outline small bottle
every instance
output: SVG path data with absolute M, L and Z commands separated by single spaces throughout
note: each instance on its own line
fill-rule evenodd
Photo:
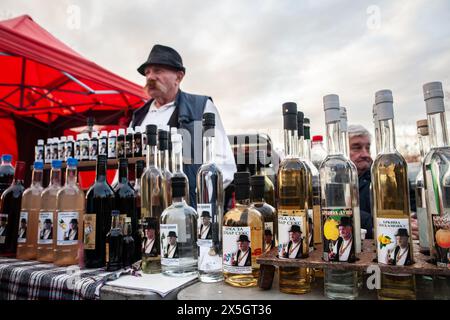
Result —
M 51 150 L 52 146 L 52 140 L 51 138 L 47 138 L 47 142 L 44 149 L 46 150 L 44 151 L 45 157 L 45 162 L 46 164 L 50 164 L 52 160 L 52 154 Z
M 122 158 L 126 157 L 125 150 L 125 142 L 126 138 L 125 133 L 125 129 L 121 128 L 122 129 L 119 129 L 118 133 L 116 146 L 117 158 Z
M 127 217 L 125 220 L 125 224 L 123 228 L 123 243 L 122 247 L 123 252 L 122 255 L 122 267 L 127 268 L 131 267 L 136 260 L 135 249 L 136 251 L 136 245 L 132 235 L 133 235 L 133 232 L 131 218 Z
M 89 136 L 87 133 L 83 133 L 82 135 L 81 133 L 81 140 L 80 144 L 81 150 L 81 161 L 88 161 L 89 159 Z
M 323 142 L 323 136 L 319 135 L 316 135 L 312 137 L 311 156 L 311 160 L 314 165 L 315 165 L 317 169 L 320 167 L 322 161 L 326 158 L 327 154 L 327 152 L 324 147 Z
M 117 157 L 117 144 L 116 146 L 117 140 L 117 132 L 116 130 L 112 130 L 109 132 L 108 139 L 108 151 L 107 149 L 108 155 L 108 159 L 116 159 Z
M 97 159 L 98 151 L 98 134 L 95 130 L 92 134 L 91 138 L 89 141 L 89 160 L 95 161 Z
M 52 160 L 58 160 L 59 155 L 58 151 L 59 143 L 59 139 L 56 137 L 55 137 L 51 140 L 53 141 L 52 146 L 52 150 L 51 152 L 52 156 Z
M 257 285 L 260 266 L 256 262 L 256 258 L 263 253 L 264 229 L 264 221 L 260 213 L 255 209 L 250 206 L 250 174 L 247 172 L 238 172 L 234 174 L 236 206 L 225 214 L 223 220 L 223 267 L 225 282 L 231 286 L 240 287 L 252 287 Z
M 159 158 L 158 156 L 159 164 L 159 168 L 163 177 L 162 181 L 162 185 L 164 198 L 164 207 L 168 207 L 172 203 L 171 196 L 171 182 L 172 175 L 169 169 L 169 162 L 168 139 L 168 135 L 169 137 L 168 131 L 162 130 L 158 130 L 158 136 Z
M 142 142 L 142 136 L 141 128 L 140 126 L 136 126 L 134 136 L 134 142 L 133 144 L 134 148 L 133 156 L 136 157 L 142 157 L 143 153 Z
M 71 135 L 69 135 L 65 144 L 65 154 L 64 161 L 67 161 L 68 158 L 73 158 L 74 156 L 74 137 Z
M 163 274 L 170 276 L 188 276 L 197 275 L 197 261 L 198 257 L 197 248 L 197 222 L 198 216 L 196 211 L 185 202 L 185 179 L 178 177 L 171 179 L 172 189 L 172 197 L 173 201 L 172 205 L 165 209 L 161 216 L 160 225 L 160 240 L 162 252 L 161 266 Z
M 105 251 L 106 271 L 114 271 L 118 270 L 122 268 L 123 250 L 123 236 L 122 229 L 120 221 L 120 211 L 116 210 L 111 210 L 111 227 L 109 231 L 106 235 L 105 247 Z
M 81 160 L 81 134 L 77 134 L 76 137 L 76 139 L 74 143 L 74 158 L 78 160 L 78 161 Z
M 103 130 L 102 130 L 100 135 L 98 147 L 98 154 L 101 155 L 108 156 L 108 135 L 107 131 Z
M 44 162 L 45 157 L 44 152 L 45 154 L 44 141 L 43 139 L 38 139 L 37 144 L 35 147 L 35 161 L 40 162 Z
M 64 161 L 65 159 L 65 146 L 67 138 L 65 136 L 61 136 L 58 145 L 58 160 Z
M 125 156 L 128 158 L 132 158 L 134 153 L 134 132 L 133 128 L 130 127 L 126 129 L 125 148 Z
M 23 192 L 20 216 L 20 222 L 17 243 L 17 258 L 24 260 L 32 260 L 36 259 L 37 249 L 38 227 L 39 213 L 41 205 L 41 194 L 43 190 L 42 184 L 43 176 L 43 162 L 34 162 L 34 166 L 31 186 Z
M 11 163 L 12 159 L 12 156 L 8 154 L 4 154 L 1 158 L 0 173 L 0 197 L 6 189 L 10 186 L 13 181 L 14 177 L 14 168 Z

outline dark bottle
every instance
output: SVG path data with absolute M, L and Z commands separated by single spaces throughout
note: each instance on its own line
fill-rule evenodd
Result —
M 106 236 L 105 252 L 106 268 L 107 271 L 114 271 L 118 270 L 122 268 L 123 244 L 123 238 L 122 227 L 120 222 L 119 211 L 117 210 L 112 210 L 111 215 L 111 227 L 109 231 Z
M 134 138 L 134 153 L 133 151 L 134 157 L 142 157 L 143 153 L 142 144 L 142 134 L 141 129 L 138 125 L 135 129 Z
M 116 142 L 117 140 L 116 148 L 117 158 L 124 158 L 126 157 L 125 152 L 125 129 L 119 129 L 117 138 Z
M 133 138 L 134 130 L 131 128 L 127 128 L 125 142 L 125 154 L 127 158 L 131 158 L 133 157 L 134 149 L 134 142 Z
M 4 154 L 1 159 L 0 172 L 0 197 L 6 189 L 10 186 L 14 178 L 14 168 L 11 163 L 12 160 L 12 156 L 8 154 Z
M 117 184 L 114 189 L 116 202 L 115 208 L 120 212 L 121 223 L 124 222 L 126 217 L 131 218 L 132 229 L 137 233 L 138 228 L 137 227 L 138 221 L 136 213 L 136 194 L 128 179 L 128 159 L 122 157 L 119 161 L 119 179 Z M 133 234 L 133 237 L 136 241 L 138 237 L 137 234 Z
M 127 217 L 125 220 L 125 224 L 123 230 L 123 242 L 122 249 L 123 247 L 122 260 L 122 264 L 124 268 L 131 267 L 133 263 L 137 261 L 135 251 L 136 253 L 136 244 L 133 238 L 133 234 L 132 223 L 131 218 Z
M 22 195 L 24 191 L 25 162 L 17 161 L 15 170 L 14 179 L 10 187 L 5 190 L 1 196 L 0 215 L 0 227 L 2 232 L 0 238 L 0 253 L 1 255 L 10 257 L 15 256 L 16 251 L 18 234 Z
M 110 213 L 115 207 L 115 197 L 114 192 L 106 179 L 106 172 L 107 156 L 98 156 L 97 163 L 97 171 L 96 180 L 87 192 L 86 199 L 86 213 L 84 216 L 84 262 L 86 268 L 100 268 L 105 266 L 105 247 L 106 235 L 111 227 L 111 217 Z M 86 235 L 87 230 L 94 234 L 90 237 Z
M 138 225 L 136 243 L 136 259 L 139 260 L 142 258 L 142 243 L 144 235 L 144 222 L 141 215 L 141 178 L 144 170 L 145 164 L 145 160 L 137 160 L 135 167 L 135 182 L 134 187 L 136 194 L 136 216 L 138 221 Z

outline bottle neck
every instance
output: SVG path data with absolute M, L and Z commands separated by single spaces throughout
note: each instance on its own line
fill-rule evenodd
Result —
M 157 146 L 155 145 L 147 145 L 147 168 L 151 166 L 158 168 L 158 153 Z
M 183 172 L 183 162 L 182 151 L 182 147 L 180 142 L 177 142 L 173 144 L 172 153 L 172 168 L 174 172 Z
M 172 197 L 172 204 L 180 204 L 185 203 L 185 196 L 174 196 L 176 197 Z
M 250 199 L 251 203 L 261 203 L 265 202 L 264 197 L 264 186 L 252 186 L 250 194 Z
M 127 236 L 131 236 L 132 234 L 132 226 L 130 222 L 126 222 L 124 228 L 124 235 Z
M 97 162 L 97 166 L 96 181 L 99 182 L 105 182 L 106 180 L 106 162 L 98 161 Z
M 212 136 L 204 136 L 203 139 L 203 162 L 206 163 L 214 163 L 215 147 L 214 137 Z
M 128 167 L 126 166 L 119 166 L 119 182 L 123 184 L 127 184 L 128 182 Z
M 429 140 L 429 136 L 427 135 L 421 135 L 419 132 L 418 137 L 419 147 L 420 151 L 420 155 L 422 159 L 423 159 L 428 152 L 430 148 Z
M 306 141 L 304 150 L 305 154 L 305 158 L 309 160 L 311 160 L 311 141 L 310 139 L 306 139 L 308 140 L 304 140 Z
M 396 148 L 395 139 L 395 135 L 394 124 L 393 119 L 389 119 L 385 120 L 380 120 L 379 123 L 380 133 L 381 149 L 380 151 L 384 153 L 388 153 L 395 152 Z
M 236 199 L 236 205 L 247 206 L 251 205 L 250 204 L 250 199 L 248 198 L 246 199 Z
M 169 170 L 169 159 L 168 150 L 160 150 L 159 153 L 159 166 L 161 170 Z
M 437 147 L 441 147 L 448 146 L 448 138 L 446 120 L 445 116 L 445 112 L 438 112 L 440 113 L 430 114 L 428 116 L 429 133 L 430 139 L 430 144 L 432 148 Z
M 43 172 L 43 170 L 33 170 L 32 177 L 32 186 L 37 187 L 38 187 L 42 186 Z
M 60 187 L 61 185 L 61 170 L 59 169 L 53 169 L 51 170 L 50 179 L 50 185 L 54 187 Z
M 75 186 L 77 182 L 77 169 L 78 168 L 69 166 L 66 170 L 66 185 Z
M 336 121 L 327 124 L 326 133 L 327 131 L 327 140 L 328 154 L 330 155 L 334 155 L 343 154 L 341 141 L 340 130 L 340 121 Z
M 348 132 L 346 131 L 341 131 L 341 136 L 342 150 L 345 156 L 348 157 L 349 157 L 349 143 Z
M 299 158 L 304 159 L 305 157 L 304 139 L 303 135 L 302 137 L 301 135 L 299 138 L 298 136 L 298 141 L 297 150 Z
M 296 149 L 297 141 L 297 135 L 296 130 L 286 130 L 285 128 L 284 133 L 285 152 L 287 158 L 295 158 L 297 155 Z

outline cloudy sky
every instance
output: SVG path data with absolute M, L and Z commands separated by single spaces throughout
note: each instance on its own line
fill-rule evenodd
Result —
M 450 90 L 450 0 L 366 1 L 311 0 L 307 1 L 257 0 L 230 0 L 214 1 L 200 0 L 178 1 L 137 0 L 53 1 L 1 0 L 0 20 L 26 13 L 61 40 L 91 60 L 132 81 L 142 85 L 144 79 L 135 70 L 146 58 L 153 44 L 159 43 L 171 46 L 181 53 L 187 72 L 181 88 L 188 92 L 211 95 L 218 107 L 228 133 L 261 131 L 272 134 L 276 142 L 282 142 L 276 132 L 282 127 L 281 103 L 294 100 L 311 120 L 313 133 L 324 133 L 324 120 L 322 108 L 322 96 L 331 93 L 339 94 L 342 106 L 347 106 L 350 123 L 360 123 L 372 130 L 372 108 L 375 90 L 391 89 L 394 95 L 397 132 L 399 136 L 414 134 L 414 122 L 426 116 L 421 87 L 424 82 L 439 80 L 443 82 L 448 98 Z

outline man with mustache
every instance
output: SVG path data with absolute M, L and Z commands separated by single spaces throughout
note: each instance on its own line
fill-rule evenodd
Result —
M 236 167 L 231 147 L 226 134 L 217 108 L 210 97 L 183 92 L 180 88 L 180 84 L 185 75 L 185 71 L 180 54 L 172 48 L 158 44 L 153 46 L 147 60 L 136 70 L 147 79 L 145 88 L 151 99 L 134 112 L 130 127 L 135 128 L 136 126 L 145 127 L 150 124 L 156 125 L 161 129 L 167 130 L 167 126 L 178 128 L 183 137 L 183 171 L 188 176 L 190 205 L 196 208 L 196 197 L 195 192 L 197 172 L 202 163 L 202 119 L 204 113 L 215 113 L 215 136 L 216 146 L 215 155 L 217 163 L 221 170 L 223 175 L 224 189 L 231 183 Z

